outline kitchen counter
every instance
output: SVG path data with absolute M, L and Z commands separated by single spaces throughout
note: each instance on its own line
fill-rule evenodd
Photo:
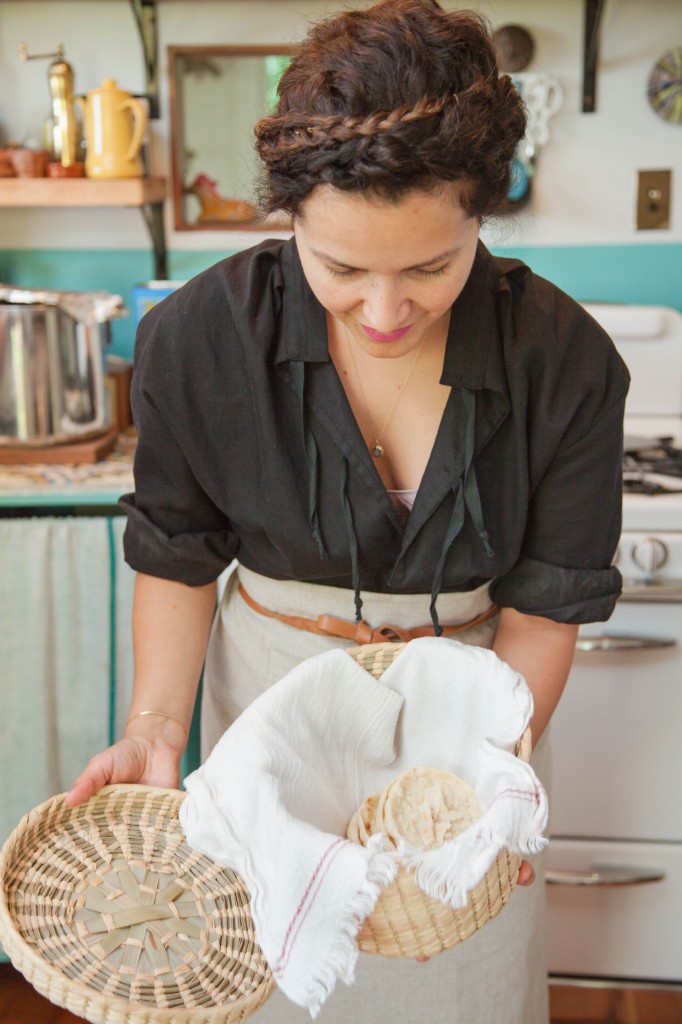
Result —
M 127 434 L 120 436 L 112 451 L 103 460 L 90 464 L 62 464 L 0 465 L 0 510 L 47 507 L 64 511 L 74 508 L 84 508 L 116 506 L 121 495 L 133 490 L 133 472 L 134 438 Z

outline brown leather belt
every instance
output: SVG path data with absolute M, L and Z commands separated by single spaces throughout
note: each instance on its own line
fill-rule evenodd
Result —
M 332 636 L 352 641 L 358 645 L 388 641 L 405 642 L 422 637 L 435 636 L 435 631 L 433 625 L 424 626 L 407 629 L 385 624 L 373 630 L 364 620 L 353 622 L 325 614 L 319 615 L 315 620 L 302 617 L 285 615 L 273 611 L 262 606 L 251 597 L 240 582 L 238 589 L 240 596 L 255 611 L 261 615 L 275 619 L 295 628 L 319 635 Z M 486 622 L 498 614 L 499 608 L 493 604 L 488 610 L 474 619 L 462 624 L 443 626 L 443 635 L 447 636 L 470 628 Z

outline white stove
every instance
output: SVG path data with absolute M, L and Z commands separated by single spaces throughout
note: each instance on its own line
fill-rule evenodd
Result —
M 597 988 L 661 987 L 682 1007 L 682 962 L 679 951 L 679 923 L 682 918 L 682 816 L 679 811 L 679 780 L 682 774 L 682 479 L 673 464 L 672 475 L 653 473 L 645 451 L 665 438 L 673 452 L 682 450 L 682 313 L 665 307 L 586 304 L 587 309 L 612 337 L 631 373 L 632 383 L 626 406 L 626 448 L 646 455 L 633 466 L 626 460 L 625 473 L 655 493 L 624 493 L 622 533 L 615 561 L 624 577 L 624 591 L 609 621 L 580 628 L 574 667 L 552 723 L 554 782 L 550 805 L 551 836 L 548 857 L 549 959 L 553 983 L 573 986 L 573 1001 L 589 1019 L 595 1019 L 594 1003 L 587 998 Z
M 640 474 L 642 479 L 655 493 L 636 493 L 625 490 L 623 497 L 623 530 L 682 530 L 682 475 L 670 475 L 646 470 Z M 634 423 L 626 414 L 625 423 L 626 452 L 629 441 L 636 444 L 645 437 L 651 439 L 665 438 L 676 453 L 674 459 L 679 473 L 682 468 L 682 417 L 664 419 L 652 416 L 645 424 L 640 416 Z M 635 487 L 638 474 L 636 459 L 645 457 L 640 447 L 639 452 L 634 458 L 625 454 L 624 487 L 630 483 Z M 680 402 L 682 405 L 682 373 L 680 379 Z M 678 342 L 682 353 L 682 333 Z M 680 314 L 680 325 L 682 329 L 682 314 Z
M 682 578 L 682 313 L 669 307 L 604 304 L 584 304 L 587 310 L 611 336 L 630 371 L 632 380 L 625 411 L 625 449 L 635 453 L 634 459 L 626 454 L 625 489 L 623 500 L 623 534 L 634 532 L 638 537 L 621 539 L 617 562 L 625 578 Z M 638 469 L 639 454 L 650 443 L 653 448 L 663 438 L 677 454 L 678 475 L 669 475 Z M 667 554 L 661 545 L 642 545 L 646 538 L 660 532 L 681 534 L 679 538 L 663 538 Z M 628 485 L 636 486 L 637 472 L 654 493 L 633 493 L 627 490 Z
M 682 530 L 682 493 L 672 496 L 651 496 L 639 494 L 625 494 L 623 500 L 623 530 Z

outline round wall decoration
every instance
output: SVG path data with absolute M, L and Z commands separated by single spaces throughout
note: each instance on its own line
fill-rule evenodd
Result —
M 663 119 L 673 124 L 682 124 L 682 46 L 677 46 L 667 51 L 657 60 L 652 69 L 649 77 L 647 89 L 647 98 L 654 111 Z

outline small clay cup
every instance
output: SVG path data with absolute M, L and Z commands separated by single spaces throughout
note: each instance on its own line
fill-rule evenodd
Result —
M 12 164 L 18 177 L 45 177 L 47 168 L 50 157 L 49 152 L 44 150 L 35 150 L 28 148 L 18 147 L 9 151 Z

